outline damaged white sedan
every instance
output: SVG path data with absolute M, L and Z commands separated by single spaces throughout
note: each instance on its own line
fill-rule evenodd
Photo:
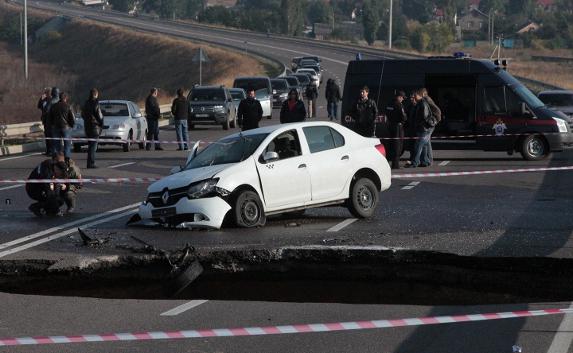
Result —
M 212 143 L 197 154 L 197 145 L 193 148 L 185 166 L 174 168 L 171 175 L 149 186 L 147 199 L 140 205 L 137 218 L 175 227 L 198 228 L 220 228 L 224 223 L 231 222 L 241 227 L 252 227 L 264 225 L 268 215 L 303 211 L 308 208 L 337 205 L 347 207 L 354 216 L 361 218 L 372 217 L 379 201 L 379 193 L 389 188 L 391 183 L 390 169 L 385 157 L 385 147 L 376 139 L 363 137 L 340 125 L 327 122 L 304 122 L 265 127 L 234 134 Z

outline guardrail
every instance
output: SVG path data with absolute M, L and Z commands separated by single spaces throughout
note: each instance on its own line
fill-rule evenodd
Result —
M 531 59 L 537 61 L 555 62 L 568 63 L 573 63 L 573 57 L 561 57 L 549 56 L 533 55 L 532 54 Z

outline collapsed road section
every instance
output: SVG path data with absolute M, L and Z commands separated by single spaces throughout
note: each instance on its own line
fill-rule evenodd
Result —
M 114 256 L 95 256 L 78 266 L 63 267 L 54 261 L 7 260 L 0 262 L 0 291 L 25 294 L 93 297 L 127 299 L 165 299 L 169 298 L 309 302 L 371 303 L 437 305 L 459 305 L 553 301 L 572 301 L 573 283 L 569 280 L 573 274 L 573 260 L 548 258 L 474 257 L 426 251 L 355 246 L 295 246 L 266 249 L 197 249 L 187 246 L 179 250 L 167 252 L 140 241 L 139 246 Z

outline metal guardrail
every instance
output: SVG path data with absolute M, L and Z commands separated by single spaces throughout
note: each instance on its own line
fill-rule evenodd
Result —
M 563 57 L 547 56 L 537 55 L 533 55 L 532 54 L 531 59 L 535 61 L 555 62 L 568 63 L 573 63 L 573 57 Z

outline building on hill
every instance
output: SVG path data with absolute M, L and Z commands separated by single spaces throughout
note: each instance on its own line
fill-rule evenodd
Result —
M 462 31 L 469 32 L 476 32 L 480 31 L 488 25 L 488 15 L 484 13 L 478 9 L 472 7 L 467 14 L 459 18 L 459 25 Z

